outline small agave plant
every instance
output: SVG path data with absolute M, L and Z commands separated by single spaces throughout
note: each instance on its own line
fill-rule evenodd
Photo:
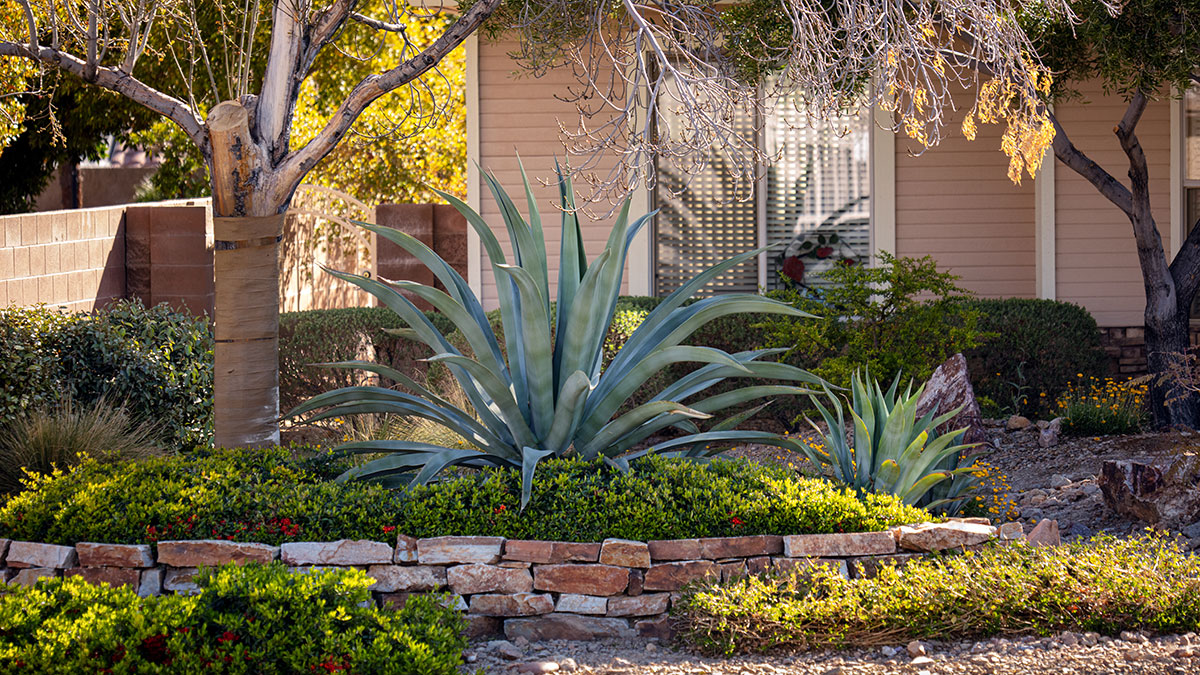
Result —
M 812 427 L 825 438 L 823 451 L 802 443 L 794 445 L 815 465 L 831 467 L 836 480 L 862 493 L 889 493 L 899 496 L 905 504 L 934 508 L 956 509 L 978 482 L 973 465 L 966 456 L 975 445 L 958 443 L 966 432 L 965 428 L 938 435 L 937 428 L 957 415 L 961 407 L 937 417 L 931 412 L 918 419 L 916 410 L 924 385 L 913 392 L 911 383 L 902 394 L 898 392 L 899 375 L 885 393 L 875 379 L 867 384 L 857 372 L 852 376 L 850 414 L 853 419 L 853 437 L 848 435 L 843 406 L 838 396 L 825 389 L 828 408 L 815 396 L 810 397 L 829 430 L 824 432 L 810 420 Z
M 731 354 L 715 348 L 682 344 L 694 331 L 715 318 L 736 313 L 771 313 L 802 317 L 810 316 L 782 302 L 750 294 L 716 296 L 685 305 L 692 294 L 722 273 L 754 257 L 759 251 L 747 252 L 704 271 L 664 300 L 644 320 L 604 370 L 601 366 L 604 340 L 614 315 L 628 250 L 650 215 L 629 222 L 629 201 L 623 205 L 604 250 L 591 262 L 586 258 L 571 183 L 560 171 L 561 247 L 556 301 L 552 306 L 542 221 L 527 179 L 524 186 L 530 218 L 527 222 L 493 176 L 484 176 L 502 214 L 515 257 L 510 263 L 492 230 L 477 212 L 452 195 L 438 192 L 462 214 L 478 234 L 495 274 L 505 347 L 501 347 L 480 302 L 464 279 L 448 264 L 417 239 L 389 228 L 360 224 L 412 254 L 432 271 L 446 291 L 407 281 L 386 281 L 338 272 L 331 273 L 370 292 L 408 323 L 406 335 L 429 346 L 435 354 L 428 360 L 446 365 L 474 410 L 460 408 L 405 375 L 383 365 L 359 361 L 324 365 L 368 371 L 398 383 L 404 390 L 363 386 L 343 388 L 316 396 L 290 413 L 292 417 L 318 411 L 312 420 L 359 414 L 389 414 L 424 417 L 460 435 L 468 447 L 446 447 L 400 439 L 353 442 L 338 447 L 340 453 L 388 453 L 342 474 L 339 479 L 370 479 L 395 487 L 424 484 L 449 467 L 507 466 L 521 473 L 523 507 L 528 501 L 537 464 L 547 457 L 602 458 L 609 464 L 627 472 L 630 460 L 650 452 L 688 458 L 706 458 L 738 441 L 790 446 L 790 441 L 766 432 L 736 430 L 736 426 L 767 403 L 720 421 L 703 433 L 695 423 L 729 408 L 764 398 L 812 393 L 796 383 L 823 384 L 819 378 L 790 365 L 759 360 L 783 350 L 756 350 Z M 679 361 L 703 364 L 661 391 L 652 401 L 616 415 L 631 395 L 658 371 Z M 461 331 L 472 355 L 462 353 L 400 291 L 407 291 L 431 304 Z M 727 378 L 770 379 L 781 384 L 756 384 L 713 395 L 705 393 Z M 673 428 L 685 433 L 635 452 L 634 448 L 655 434 Z

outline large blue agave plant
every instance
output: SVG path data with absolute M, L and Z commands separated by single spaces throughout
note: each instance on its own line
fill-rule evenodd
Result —
M 603 252 L 590 263 L 585 254 L 570 181 L 559 174 L 562 209 L 560 265 L 556 303 L 551 306 L 547 256 L 541 218 L 527 179 L 524 185 L 530 218 L 527 222 L 493 176 L 484 176 L 501 211 L 516 260 L 510 264 L 493 232 L 478 213 L 453 195 L 439 193 L 463 214 L 482 240 L 495 276 L 506 348 L 502 348 L 477 297 L 453 268 L 417 239 L 389 228 L 361 224 L 403 248 L 432 270 L 446 292 L 410 281 L 385 281 L 338 272 L 331 273 L 370 292 L 408 323 L 407 335 L 428 345 L 435 355 L 429 360 L 445 364 L 460 386 L 474 411 L 463 410 L 408 377 L 386 366 L 356 360 L 326 366 L 365 370 L 399 383 L 407 391 L 367 386 L 343 388 L 317 396 L 291 412 L 291 417 L 319 411 L 311 420 L 358 414 L 391 414 L 423 417 L 448 428 L 473 448 L 451 448 L 399 439 L 353 442 L 338 447 L 340 453 L 390 453 L 343 474 L 340 479 L 365 478 L 396 487 L 426 483 L 449 466 L 504 466 L 522 472 L 522 505 L 528 501 L 536 465 L 544 458 L 571 454 L 586 459 L 600 458 L 625 471 L 630 460 L 650 452 L 693 458 L 705 458 L 736 442 L 794 445 L 772 433 L 736 429 L 757 407 L 730 417 L 702 432 L 694 421 L 757 399 L 810 393 L 806 388 L 787 384 L 751 385 L 708 396 L 703 394 L 727 378 L 745 377 L 814 384 L 822 381 L 798 367 L 758 360 L 783 350 L 756 350 L 731 354 L 712 347 L 681 345 L 694 331 L 715 318 L 736 313 L 769 313 L 808 317 L 787 304 L 750 294 L 723 295 L 684 305 L 691 295 L 722 273 L 758 255 L 753 250 L 707 269 L 669 296 L 644 319 L 606 369 L 601 369 L 604 340 L 614 315 L 628 249 L 651 215 L 629 222 L 629 202 L 624 203 Z M 704 364 L 658 393 L 654 400 L 617 415 L 630 396 L 656 372 L 679 361 Z M 399 291 L 404 290 L 428 302 L 450 320 L 464 336 L 472 355 L 464 355 Z M 685 433 L 636 452 L 634 448 L 655 434 L 674 427 Z

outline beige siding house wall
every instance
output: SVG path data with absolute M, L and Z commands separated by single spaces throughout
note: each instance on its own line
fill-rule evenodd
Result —
M 960 131 L 961 113 L 948 126 L 945 141 L 922 154 L 911 140 L 875 130 L 873 155 L 874 245 L 902 256 L 932 255 L 941 267 L 961 276 L 963 285 L 984 297 L 1045 297 L 1075 302 L 1090 310 L 1102 327 L 1141 326 L 1144 297 L 1130 226 L 1123 214 L 1070 169 L 1047 161 L 1038 177 L 1014 186 L 1007 177 L 1007 158 L 999 151 L 1001 127 L 980 124 L 977 140 L 967 141 Z M 556 99 L 575 81 L 568 71 L 553 71 L 538 79 L 521 74 L 508 55 L 513 45 L 473 40 L 468 43 L 468 142 L 470 158 L 493 172 L 510 191 L 520 186 L 515 155 L 519 152 L 532 177 L 549 180 L 554 160 L 565 155 L 558 124 L 577 124 L 575 106 Z M 1149 159 L 1154 208 L 1167 249 L 1182 231 L 1179 176 L 1182 130 L 1176 101 L 1152 102 L 1139 126 L 1139 136 Z M 1111 130 L 1125 107 L 1119 96 L 1105 96 L 1097 86 L 1085 86 L 1084 99 L 1063 104 L 1055 111 L 1074 143 L 1121 179 L 1126 175 L 1125 159 Z M 652 286 L 652 245 L 648 233 L 634 251 L 628 266 L 625 293 L 648 294 Z M 482 291 L 486 307 L 495 307 L 495 288 L 490 269 L 476 242 L 472 251 L 471 284 Z M 502 242 L 507 240 L 491 197 L 477 184 L 470 185 L 470 200 L 497 229 Z M 584 220 L 584 238 L 593 257 L 602 249 L 612 221 Z M 552 282 L 556 280 L 558 243 L 557 216 L 546 220 Z M 541 186 L 536 191 L 545 212 L 551 212 L 556 194 Z M 647 212 L 651 200 L 645 190 L 635 194 L 634 214 Z M 960 110 L 970 109 L 971 95 L 964 92 L 958 101 Z
M 467 46 L 468 77 L 474 75 L 475 79 L 469 99 L 477 96 L 478 126 L 472 121 L 468 132 L 471 168 L 476 160 L 484 171 L 492 172 L 527 218 L 528 214 L 522 188 L 518 155 L 528 174 L 544 224 L 552 292 L 556 289 L 559 265 L 560 229 L 559 192 L 554 177 L 555 159 L 561 160 L 566 156 L 558 124 L 579 123 L 575 105 L 558 100 L 576 80 L 569 71 L 560 68 L 537 79 L 520 72 L 508 55 L 517 46 L 512 43 L 479 40 L 473 36 Z M 498 209 L 486 184 L 481 184 L 476 173 L 469 186 L 469 200 L 493 228 L 507 255 L 511 257 L 511 246 Z M 469 280 L 481 293 L 485 306 L 491 310 L 497 303 L 495 282 L 489 262 L 476 245 L 471 248 L 473 271 L 480 270 L 482 274 Z M 584 218 L 582 232 L 589 258 L 603 251 L 613 220 Z M 635 215 L 645 214 L 646 208 L 644 200 L 633 209 Z M 626 274 L 622 292 L 630 293 L 630 275 Z M 644 266 L 648 264 L 643 256 L 632 260 L 631 264 Z M 611 160 L 596 168 L 601 172 L 612 167 L 615 161 Z M 635 285 L 631 292 L 646 294 L 650 289 Z M 648 253 L 648 234 L 643 236 L 646 242 L 638 253 Z M 591 210 L 605 213 L 610 206 L 602 204 Z M 580 185 L 576 192 L 587 194 L 588 185 Z

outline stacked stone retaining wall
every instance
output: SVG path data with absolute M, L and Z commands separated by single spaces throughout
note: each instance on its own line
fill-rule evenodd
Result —
M 285 543 L 281 546 L 220 540 L 160 541 L 156 546 L 90 543 L 65 546 L 0 539 L 0 578 L 7 584 L 30 585 L 45 577 L 80 576 L 89 582 L 131 587 L 144 596 L 198 591 L 194 578 L 199 567 L 280 561 L 298 573 L 315 568 L 358 568 L 375 580 L 371 590 L 381 606 L 401 606 L 412 593 L 447 592 L 450 602 L 467 614 L 471 635 L 505 634 L 509 639 L 590 639 L 664 635 L 668 632 L 667 612 L 686 584 L 705 578 L 727 580 L 750 574 L 797 574 L 821 564 L 849 578 L 869 576 L 887 561 L 901 562 L 929 552 L 975 547 L 994 539 L 1011 540 L 1024 537 L 1020 524 L 1012 523 L 996 528 L 981 520 L 967 519 L 898 527 L 884 532 L 707 538 L 645 542 L 611 539 L 597 543 L 515 540 L 493 537 L 443 537 L 420 539 L 399 535 L 394 543 L 364 540 Z

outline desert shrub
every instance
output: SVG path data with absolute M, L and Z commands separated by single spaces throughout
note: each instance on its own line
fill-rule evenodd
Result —
M 77 464 L 83 455 L 104 461 L 149 457 L 160 453 L 157 427 L 150 421 L 135 422 L 122 406 L 111 406 L 102 398 L 89 406 L 83 406 L 66 397 L 53 407 L 41 407 L 30 410 L 9 423 L 0 439 L 0 494 L 19 492 L 26 472 L 47 473 L 58 467 L 65 467 Z
M 1094 318 L 1083 307 L 1060 300 L 1014 299 L 961 299 L 955 303 L 978 315 L 978 329 L 987 334 L 980 344 L 966 351 L 970 374 L 977 396 L 992 402 L 985 415 L 1022 414 L 1034 416 L 1050 413 L 1051 405 L 1080 372 L 1084 378 L 1103 376 L 1107 370 L 1107 357 L 1100 343 L 1100 333 Z
M 429 349 L 419 342 L 385 332 L 405 328 L 405 324 L 391 311 L 383 307 L 362 307 L 281 313 L 279 330 L 280 398 L 281 411 L 287 411 L 319 393 L 340 387 L 363 383 L 363 375 L 360 371 L 338 370 L 318 367 L 311 364 L 356 360 L 374 360 L 409 374 L 424 372 L 424 366 L 416 361 L 432 355 Z M 438 312 L 425 313 L 437 326 L 448 326 L 447 322 Z
M 1146 403 L 1148 385 L 1143 381 L 1092 377 L 1086 378 L 1080 373 L 1056 399 L 1054 405 L 1054 414 L 1063 418 L 1063 432 L 1073 435 L 1100 435 L 1136 433 L 1146 421 L 1148 414 Z
M 856 497 L 852 492 L 780 469 L 742 461 L 715 460 L 705 465 L 660 457 L 638 461 L 628 474 L 602 464 L 568 459 L 543 461 L 535 477 L 529 506 L 520 510 L 521 485 L 518 472 L 499 469 L 465 473 L 407 491 L 390 491 L 374 483 L 330 481 L 346 464 L 325 453 L 296 460 L 297 448 L 212 451 L 192 456 L 110 464 L 87 460 L 76 467 L 33 479 L 27 489 L 0 506 L 0 537 L 67 544 L 83 541 L 150 543 L 158 540 L 215 538 L 276 544 L 286 541 L 354 539 L 388 540 L 398 532 L 420 537 L 448 535 L 492 535 L 512 538 L 589 541 L 618 537 L 642 540 L 775 533 L 818 533 L 878 530 L 898 524 L 928 520 L 928 512 L 903 506 L 894 496 Z
M 896 258 L 883 252 L 879 266 L 836 266 L 822 275 L 822 285 L 812 289 L 789 289 L 768 294 L 819 317 L 814 320 L 766 319 L 764 345 L 787 349 L 781 360 L 810 370 L 838 387 L 849 387 L 853 371 L 866 367 L 872 376 L 888 382 L 899 374 L 906 379 L 925 380 L 949 357 L 979 344 L 984 335 L 977 323 L 978 313 L 971 308 L 952 302 L 969 294 L 957 285 L 958 276 L 938 270 L 933 258 Z M 804 406 L 804 401 L 795 401 L 795 406 Z M 802 410 L 795 407 L 793 416 Z
M 53 406 L 66 395 L 79 404 L 90 405 L 103 398 L 113 405 L 123 405 L 135 421 L 152 420 L 160 430 L 163 440 L 180 449 L 209 443 L 212 431 L 213 340 L 207 319 L 175 311 L 165 304 L 146 309 L 138 300 L 120 300 L 96 312 L 68 314 L 45 306 L 0 309 L 0 418 L 13 421 L 23 409 Z
M 12 587 L 0 599 L 0 670 L 7 672 L 68 673 L 98 672 L 169 673 L 267 673 L 344 672 L 449 675 L 456 673 L 466 643 L 460 632 L 464 622 L 456 611 L 443 607 L 436 597 L 415 595 L 398 611 L 379 609 L 372 603 L 367 575 L 359 570 L 319 570 L 293 574 L 277 563 L 267 566 L 230 566 L 201 572 L 196 578 L 201 590 L 197 594 L 139 598 L 131 589 L 88 584 L 80 578 L 44 580 L 32 588 Z
M 884 565 L 876 577 L 850 580 L 820 567 L 809 575 L 780 579 L 749 578 L 724 585 L 705 585 L 686 595 L 675 610 L 683 624 L 685 640 L 712 654 L 775 650 L 862 647 L 922 640 L 957 640 L 1074 630 L 1114 634 L 1120 631 L 1187 632 L 1200 628 L 1200 559 L 1182 552 L 1176 544 L 1155 535 L 1126 540 L 1100 539 L 1057 547 L 995 546 L 959 555 L 910 561 L 901 568 Z

